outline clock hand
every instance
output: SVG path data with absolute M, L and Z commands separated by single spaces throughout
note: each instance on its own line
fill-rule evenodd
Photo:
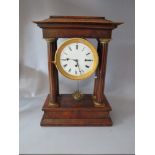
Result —
M 70 60 L 77 61 L 77 59 L 73 59 L 68 58 L 64 59 L 60 59 L 66 61 Z
M 76 60 L 77 64 L 80 74 L 81 74 L 81 70 L 80 69 L 78 60 Z
M 68 60 L 72 60 L 76 62 L 77 62 L 77 59 L 70 59 Z

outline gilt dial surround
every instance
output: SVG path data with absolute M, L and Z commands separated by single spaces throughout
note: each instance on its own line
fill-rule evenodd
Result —
M 61 74 L 70 79 L 75 80 L 82 80 L 87 78 L 91 76 L 95 71 L 97 67 L 98 63 L 98 55 L 96 50 L 92 44 L 86 40 L 84 39 L 78 38 L 74 38 L 66 41 L 57 49 L 55 57 L 55 61 L 57 69 L 59 70 Z

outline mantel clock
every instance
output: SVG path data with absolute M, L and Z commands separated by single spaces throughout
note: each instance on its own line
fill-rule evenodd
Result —
M 105 19 L 105 17 L 78 16 L 50 16 L 49 18 L 41 21 L 34 21 L 43 31 L 43 38 L 45 38 L 47 42 L 48 50 L 48 63 L 49 85 L 49 93 L 46 99 L 42 109 L 44 112 L 41 122 L 41 126 L 112 126 L 112 121 L 109 114 L 112 109 L 104 93 L 105 80 L 106 68 L 107 56 L 108 44 L 111 38 L 112 30 L 122 23 L 115 22 Z M 94 74 L 94 87 L 93 94 L 85 94 L 81 93 L 78 87 L 76 91 L 71 94 L 59 94 L 59 81 L 58 72 L 59 72 L 68 79 L 73 80 L 78 83 L 82 80 L 86 79 Z M 93 38 L 97 40 L 98 44 L 96 49 L 86 38 Z M 60 38 L 67 38 L 67 40 L 62 43 L 58 49 L 57 46 L 57 40 Z

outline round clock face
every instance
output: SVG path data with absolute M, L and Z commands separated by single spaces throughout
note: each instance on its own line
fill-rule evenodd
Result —
M 86 40 L 79 38 L 72 38 L 74 39 L 70 39 L 64 42 L 58 49 L 55 56 L 56 65 L 59 71 L 66 77 L 73 80 L 80 80 L 85 79 L 92 75 L 96 69 L 96 68 L 98 64 L 98 56 L 96 50 L 91 43 L 90 43 Z

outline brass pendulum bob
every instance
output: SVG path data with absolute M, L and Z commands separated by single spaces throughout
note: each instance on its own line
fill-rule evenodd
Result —
M 72 95 L 75 100 L 81 100 L 83 98 L 84 94 L 82 94 L 79 90 L 79 81 L 77 81 L 77 90 L 75 91 L 74 92 Z

